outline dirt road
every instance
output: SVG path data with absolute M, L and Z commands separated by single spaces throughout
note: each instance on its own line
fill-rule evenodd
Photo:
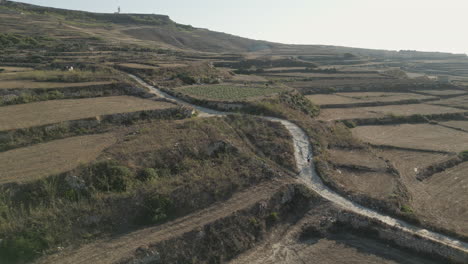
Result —
M 173 238 L 200 227 L 254 204 L 259 201 L 266 199 L 279 189 L 286 182 L 273 181 L 256 186 L 235 194 L 232 198 L 225 202 L 215 204 L 206 209 L 199 211 L 163 225 L 144 229 L 119 237 L 106 240 L 101 240 L 91 244 L 85 245 L 77 249 L 67 249 L 60 253 L 42 258 L 36 263 L 44 263 L 83 264 L 92 263 L 97 264 L 114 263 L 133 254 L 139 247 Z M 331 190 L 323 184 L 313 165 L 307 161 L 312 155 L 312 147 L 306 134 L 301 128 L 289 121 L 271 117 L 263 117 L 268 120 L 281 123 L 289 130 L 293 138 L 296 162 L 300 172 L 297 180 L 304 184 L 325 198 L 346 209 L 365 216 L 379 220 L 411 234 L 418 234 L 436 242 L 447 245 L 468 253 L 468 248 L 467 244 L 452 238 L 411 225 L 405 222 L 379 213 L 350 201 Z M 192 107 L 199 111 L 201 117 L 224 116 L 231 113 L 221 112 L 189 104 L 167 94 L 147 84 L 136 76 L 129 75 L 157 95 L 178 103 Z
M 456 248 L 468 253 L 468 244 L 459 240 L 415 226 L 406 222 L 380 213 L 368 208 L 362 206 L 351 201 L 328 188 L 322 181 L 317 172 L 313 164 L 308 162 L 308 158 L 313 157 L 312 147 L 308 137 L 302 129 L 293 123 L 282 119 L 271 117 L 264 117 L 265 119 L 283 124 L 293 136 L 296 163 L 300 173 L 300 181 L 323 197 L 346 209 L 365 216 L 378 220 L 407 232 L 417 234 L 430 240 Z M 149 89 L 156 95 L 172 100 L 178 103 L 190 106 L 201 112 L 201 116 L 223 116 L 231 113 L 217 111 L 189 104 L 179 99 L 165 93 L 146 83 L 136 76 L 130 75 L 135 80 Z

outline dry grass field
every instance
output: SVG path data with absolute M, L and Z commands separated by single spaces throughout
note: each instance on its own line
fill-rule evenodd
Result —
M 89 82 L 66 83 L 60 82 L 39 82 L 24 80 L 16 80 L 14 81 L 0 81 L 0 89 L 43 89 L 58 88 L 79 87 L 99 85 L 105 85 L 113 83 L 109 81 Z
M 352 98 L 361 102 L 388 102 L 408 100 L 412 100 L 433 99 L 437 97 L 416 94 L 412 93 L 398 93 L 376 92 L 354 92 L 352 93 L 337 93 L 337 95 Z
M 442 95 L 453 95 L 464 94 L 468 92 L 468 91 L 458 90 L 420 90 L 417 92 L 426 93 L 424 94 L 429 94 L 437 96 Z
M 408 148 L 453 152 L 457 153 L 468 149 L 468 133 L 440 126 L 427 124 L 403 124 L 401 125 L 373 126 L 363 126 L 352 129 L 352 134 L 358 138 L 366 142 L 377 145 L 387 145 L 399 147 Z
M 1 73 L 7 73 L 18 72 L 22 72 L 33 71 L 33 68 L 25 67 L 18 67 L 4 66 L 0 66 L 0 69 L 3 69 L 3 72 Z
M 391 115 L 400 116 L 408 116 L 418 114 L 431 114 L 454 113 L 460 113 L 465 112 L 465 110 L 442 106 L 426 104 L 409 104 L 407 105 L 393 105 L 373 107 L 340 108 L 330 109 L 323 109 L 320 114 L 319 119 L 326 121 L 339 120 L 371 118 L 379 118 Z
M 307 95 L 306 97 L 313 103 L 319 105 L 324 105 L 343 104 L 352 104 L 357 103 L 360 101 L 354 99 L 334 94 L 317 94 L 313 95 Z
M 355 92 L 351 93 L 324 94 L 308 95 L 307 97 L 314 103 L 320 105 L 347 104 L 367 103 L 374 102 L 394 102 L 406 100 L 420 100 L 436 98 L 436 97 L 422 95 L 418 94 L 410 93 L 396 93 L 374 92 Z
M 378 74 L 357 73 L 349 74 L 334 73 L 336 74 L 317 73 L 295 72 L 294 72 L 288 72 L 284 73 L 268 73 L 269 76 L 291 77 L 310 78 L 338 78 L 336 79 L 347 78 L 351 79 L 358 78 L 384 78 L 384 77 Z
M 438 123 L 444 126 L 452 127 L 454 128 L 461 129 L 467 132 L 468 132 L 468 121 L 446 121 L 448 122 L 444 122 Z
M 235 74 L 230 80 L 234 82 L 266 82 L 268 81 L 265 77 L 253 75 L 249 75 Z
M 130 63 L 125 63 L 123 64 L 117 64 L 119 65 L 127 68 L 138 69 L 158 69 L 158 67 L 144 64 Z
M 39 179 L 54 174 L 56 174 L 71 170 L 81 164 L 89 163 L 97 158 L 103 150 L 116 142 L 115 136 L 111 133 L 73 137 L 54 141 L 0 153 L 0 184 L 15 182 L 24 182 Z
M 39 102 L 27 104 L 7 106 L 0 108 L 0 131 L 5 130 L 24 128 L 61 122 L 69 120 L 75 120 L 111 114 L 148 110 L 157 109 L 162 109 L 174 107 L 174 104 L 162 102 L 157 102 L 150 100 L 127 96 L 116 96 L 110 97 L 70 100 L 59 100 Z
M 466 96 L 461 96 L 448 99 L 445 99 L 437 101 L 431 102 L 431 104 L 438 105 L 446 106 L 457 107 L 463 109 L 468 109 L 468 95 L 464 95 Z
M 417 203 L 416 208 L 423 212 L 426 217 L 434 220 L 441 226 L 448 226 L 455 231 L 468 236 L 468 226 L 466 222 L 468 218 L 468 162 L 465 162 L 457 166 L 436 174 L 427 179 L 422 183 L 423 187 L 427 194 L 427 198 L 421 200 Z
M 394 176 L 387 172 L 387 165 L 384 160 L 380 159 L 376 156 L 369 152 L 360 150 L 333 150 L 335 149 L 329 151 L 329 161 L 337 168 L 329 174 L 333 181 L 356 193 L 365 194 L 378 199 L 384 199 L 392 194 L 396 186 L 397 182 Z
M 466 205 L 468 184 L 467 179 L 468 162 L 466 162 L 440 173 L 435 174 L 422 182 L 416 178 L 418 172 L 431 165 L 449 158 L 448 154 L 428 153 L 416 151 L 396 150 L 384 149 L 386 150 L 376 150 L 377 155 L 390 161 L 395 168 L 399 171 L 401 178 L 411 195 L 410 206 L 419 218 L 434 225 L 443 226 L 455 232 L 466 235 L 468 234 L 468 227 L 466 223 L 468 209 Z

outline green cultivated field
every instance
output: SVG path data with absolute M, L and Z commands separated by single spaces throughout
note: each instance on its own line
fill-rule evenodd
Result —
M 247 87 L 243 86 L 213 85 L 206 85 L 202 86 L 193 86 L 183 87 L 176 90 L 185 94 L 199 98 L 209 99 L 226 100 L 240 100 L 255 97 L 269 95 L 283 91 L 283 89 L 278 87 Z

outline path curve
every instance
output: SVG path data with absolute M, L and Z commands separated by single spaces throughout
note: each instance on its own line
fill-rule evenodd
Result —
M 293 138 L 295 156 L 297 167 L 300 172 L 299 177 L 299 181 L 315 192 L 345 209 L 370 218 L 379 220 L 389 225 L 406 232 L 419 235 L 429 240 L 455 248 L 468 254 L 468 244 L 457 239 L 410 224 L 402 220 L 391 217 L 360 205 L 346 198 L 335 192 L 325 185 L 319 176 L 313 163 L 307 162 L 308 157 L 313 157 L 312 146 L 307 135 L 302 129 L 292 122 L 278 118 L 272 117 L 264 117 L 260 117 L 270 121 L 281 123 L 291 134 Z M 146 83 L 139 77 L 129 74 L 129 76 L 148 89 L 154 94 L 183 105 L 189 106 L 199 111 L 199 117 L 225 116 L 234 113 L 218 111 L 188 103 L 180 99 L 170 95 Z

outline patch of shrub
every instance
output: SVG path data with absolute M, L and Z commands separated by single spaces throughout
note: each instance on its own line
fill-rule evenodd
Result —
M 460 158 L 464 161 L 468 161 L 468 150 L 466 150 L 459 153 Z
M 346 127 L 350 128 L 354 128 L 358 125 L 352 120 L 343 120 L 342 122 Z
M 30 261 L 40 254 L 43 250 L 47 248 L 47 244 L 41 237 L 36 234 L 29 233 L 27 234 L 22 234 L 7 238 L 2 241 L 0 245 L 0 255 L 2 259 L 6 261 L 6 263 L 16 263 L 22 261 Z
M 155 169 L 151 168 L 145 168 L 145 169 L 141 171 L 138 175 L 138 179 L 142 181 L 150 181 L 155 179 L 159 177 L 158 173 Z
M 174 211 L 173 202 L 168 198 L 162 195 L 158 194 L 154 194 L 146 198 L 141 206 L 143 207 L 140 213 L 135 220 L 136 224 L 146 225 L 162 223 L 171 217 Z
M 406 214 L 412 214 L 414 213 L 412 208 L 408 205 L 402 205 L 400 209 L 401 211 L 402 212 Z
M 126 167 L 120 166 L 116 163 L 111 161 L 102 161 L 104 162 L 99 162 L 89 167 L 87 172 L 85 176 L 89 185 L 96 189 L 100 191 L 111 192 L 122 192 L 126 191 L 129 186 L 130 181 L 133 176 L 132 171 Z

